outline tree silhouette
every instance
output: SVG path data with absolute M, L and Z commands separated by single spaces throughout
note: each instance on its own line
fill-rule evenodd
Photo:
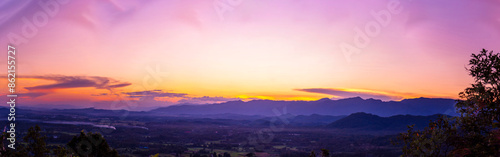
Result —
M 322 155 L 322 157 L 329 157 L 330 155 L 329 151 L 326 149 L 321 149 Z
M 0 138 L 1 139 L 0 146 L 0 156 L 13 156 L 15 151 L 13 151 L 10 149 L 6 148 L 6 144 L 4 144 L 6 138 L 9 137 L 9 134 L 5 132 L 3 132 Z
M 116 150 L 110 148 L 105 139 L 99 134 L 94 134 L 90 132 L 86 134 L 82 131 L 79 137 L 75 136 L 67 145 L 69 146 L 70 150 L 63 146 L 58 146 L 51 150 L 48 149 L 45 140 L 46 136 L 42 135 L 41 128 L 37 125 L 29 128 L 27 134 L 22 138 L 24 143 L 20 143 L 15 150 L 7 149 L 3 149 L 3 139 L 8 136 L 5 132 L 1 137 L 2 141 L 0 147 L 0 156 L 4 157 L 4 156 L 8 157 L 12 156 L 19 157 L 17 156 L 28 157 L 44 157 L 51 156 L 64 157 L 77 155 L 83 157 L 96 157 L 100 156 L 113 157 L 117 157 L 119 156 Z
M 310 157 L 316 157 L 316 155 L 314 151 L 315 150 L 312 150 L 309 156 Z
M 41 128 L 37 125 L 29 128 L 27 134 L 22 139 L 24 143 L 20 143 L 16 148 L 15 150 L 7 149 L 5 149 L 3 142 L 4 137 L 8 136 L 5 132 L 2 136 L 2 148 L 0 152 L 1 157 L 2 156 L 13 156 L 34 157 L 42 157 L 49 156 L 50 152 L 50 150 L 48 149 L 45 141 L 46 137 L 41 134 Z
M 58 157 L 66 157 L 70 155 L 70 153 L 66 148 L 61 146 L 57 146 L 57 148 L 53 149 L 54 156 L 55 155 Z
M 244 156 L 251 157 L 255 157 L 256 155 L 256 154 L 252 152 L 247 154 Z
M 481 156 L 500 156 L 500 134 L 499 130 L 500 114 L 500 54 L 492 51 L 489 52 L 483 49 L 479 54 L 472 54 L 472 58 L 469 62 L 469 74 L 474 77 L 475 82 L 472 86 L 467 88 L 459 94 L 461 100 L 459 100 L 456 106 L 459 111 L 462 115 L 459 120 L 461 130 L 464 131 L 463 138 L 457 141 L 457 151 L 464 152 L 468 155 Z
M 72 150 L 74 153 L 80 156 L 95 157 L 99 157 L 103 156 L 110 157 L 117 157 L 119 156 L 116 150 L 115 149 L 111 149 L 105 139 L 100 134 L 96 133 L 88 132 L 86 135 L 83 130 L 82 132 L 81 130 L 80 136 L 74 136 L 72 140 L 67 144 Z
M 456 120 L 456 118 L 449 118 L 445 116 L 442 116 L 435 121 L 431 122 L 428 127 L 421 131 L 414 131 L 413 128 L 414 125 L 408 127 L 407 133 L 402 133 L 398 138 L 403 140 L 403 152 L 404 156 L 447 156 L 451 155 L 453 146 L 450 144 L 457 136 L 457 124 L 452 122 Z M 395 144 L 399 144 L 397 141 Z
M 430 123 L 428 127 L 421 131 L 414 131 L 411 125 L 407 133 L 402 133 L 399 137 L 403 142 L 403 146 L 402 150 L 404 156 L 500 156 L 500 131 L 499 129 L 500 115 L 500 54 L 484 49 L 477 54 L 472 54 L 469 63 L 468 73 L 474 78 L 474 83 L 459 94 L 460 99 L 457 100 L 456 108 L 462 116 L 453 118 L 442 117 L 435 121 Z
M 45 141 L 46 137 L 41 135 L 41 128 L 37 125 L 34 127 L 30 127 L 28 130 L 27 134 L 24 138 L 23 136 L 23 140 L 26 144 L 27 145 L 25 147 L 21 147 L 20 150 L 17 155 L 40 157 L 48 156 L 45 154 L 49 153 L 49 151 L 46 146 L 46 142 Z

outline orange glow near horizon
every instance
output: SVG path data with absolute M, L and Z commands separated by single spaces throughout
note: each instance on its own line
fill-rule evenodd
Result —
M 67 88 L 44 90 L 36 90 L 32 91 L 22 88 L 18 90 L 18 93 L 27 93 L 31 92 L 46 93 L 48 94 L 29 98 L 28 100 L 37 101 L 54 102 L 61 101 L 65 102 L 86 100 L 90 102 L 95 101 L 112 101 L 119 97 L 123 97 L 119 99 L 138 100 L 137 98 L 128 98 L 122 93 L 135 92 L 139 90 L 131 88 L 129 87 L 111 92 L 106 89 L 96 89 L 92 87 L 82 87 L 80 88 Z M 276 100 L 299 101 L 314 101 L 323 98 L 331 98 L 335 99 L 343 97 L 330 94 L 318 93 L 309 93 L 291 90 L 289 91 L 281 91 L 280 94 L 273 94 L 268 92 L 264 92 L 260 94 L 255 93 L 235 95 L 234 92 L 228 92 L 222 91 L 218 93 L 212 90 L 211 94 L 207 94 L 205 90 L 204 95 L 195 95 L 193 94 L 187 95 L 187 97 L 198 97 L 205 96 L 216 97 L 220 96 L 228 98 L 238 98 L 242 100 L 247 101 L 258 99 L 267 100 Z M 375 95 L 397 96 L 402 98 L 394 100 L 400 100 L 409 98 L 428 97 L 432 97 L 455 98 L 455 97 L 438 96 L 410 93 L 393 93 L 389 92 L 364 89 L 334 89 L 334 90 L 357 93 L 363 93 Z M 50 84 L 56 82 L 47 80 L 32 78 L 18 78 L 18 83 L 20 87 L 24 86 L 29 87 Z M 159 101 L 176 102 L 183 99 L 181 98 L 156 98 L 155 100 Z M 169 91 L 171 92 L 178 93 L 178 91 Z M 191 93 L 197 93 L 195 92 L 188 92 Z M 8 94 L 5 91 L 4 94 Z

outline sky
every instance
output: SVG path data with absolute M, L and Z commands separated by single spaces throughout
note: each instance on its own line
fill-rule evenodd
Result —
M 16 91 L 20 96 L 19 104 L 36 107 L 78 108 L 87 107 L 110 109 L 147 110 L 156 107 L 187 103 L 192 104 L 216 103 L 239 100 L 247 101 L 258 99 L 297 101 L 311 101 L 323 98 L 339 99 L 359 96 L 365 99 L 371 98 L 392 101 L 420 97 L 443 98 L 457 98 L 457 94 L 474 82 L 466 70 L 470 55 L 483 49 L 500 51 L 500 1 L 490 0 L 479 1 L 461 0 L 361 0 L 357 1 L 325 0 L 272 0 L 266 1 L 244 0 L 94 0 L 82 1 L 62 0 L 28 1 L 7 0 L 0 2 L 0 41 L 4 46 L 11 45 L 16 46 Z M 8 87 L 0 87 L 0 94 L 8 95 Z M 7 58 L 0 60 L 0 64 L 7 66 Z M 6 72 L 1 75 L 6 85 Z

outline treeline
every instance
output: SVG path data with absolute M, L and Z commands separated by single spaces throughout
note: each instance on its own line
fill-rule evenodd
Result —
M 461 114 L 461 116 L 452 118 L 444 117 L 430 123 L 428 127 L 422 130 L 414 130 L 411 125 L 407 132 L 400 135 L 399 140 L 394 143 L 402 146 L 403 156 L 469 156 L 473 157 L 478 156 L 500 156 L 500 58 L 500 54 L 484 49 L 477 54 L 472 54 L 467 70 L 474 79 L 474 83 L 459 94 L 460 99 L 457 100 L 456 108 Z
M 0 144 L 0 155 L 4 157 L 16 156 L 31 157 L 43 157 L 52 156 L 63 157 L 72 156 L 99 157 L 103 156 L 110 157 L 119 157 L 118 152 L 110 147 L 105 139 L 101 135 L 97 133 L 87 132 L 82 131 L 79 136 L 74 136 L 72 140 L 67 143 L 66 146 L 48 146 L 46 142 L 46 136 L 42 135 L 41 128 L 37 125 L 29 128 L 27 134 L 22 138 L 22 142 L 17 144 L 16 149 L 5 148 L 4 140 Z M 5 132 L 1 138 L 3 139 L 8 136 Z

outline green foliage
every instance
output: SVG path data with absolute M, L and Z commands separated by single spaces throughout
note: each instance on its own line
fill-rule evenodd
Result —
M 159 157 L 159 153 L 158 153 L 154 155 L 151 155 L 151 157 Z
M 46 142 L 45 141 L 46 137 L 41 135 L 41 128 L 37 125 L 34 127 L 30 127 L 28 130 L 27 134 L 23 139 L 23 140 L 26 144 L 23 146 L 19 146 L 18 148 L 19 152 L 13 153 L 16 155 L 25 156 L 42 157 L 46 156 L 50 152 L 49 151 L 46 146 Z
M 106 141 L 100 134 L 96 133 L 88 132 L 86 135 L 83 130 L 78 137 L 76 136 L 67 144 L 72 150 L 74 153 L 80 156 L 93 157 L 99 157 L 103 156 L 110 157 L 117 157 L 119 156 L 116 150 L 115 149 L 111 149 Z
M 41 157 L 50 156 L 51 154 L 50 150 L 47 147 L 47 145 L 45 141 L 46 137 L 46 136 L 42 135 L 42 131 L 40 127 L 37 125 L 29 128 L 27 134 L 22 138 L 23 142 L 18 144 L 15 150 L 7 149 L 6 150 L 4 146 L 0 152 L 1 156 L 16 156 L 37 157 Z M 53 150 L 53 155 L 54 155 L 58 157 L 64 157 L 68 156 L 68 151 L 63 147 L 59 147 Z M 5 132 L 2 136 L 2 140 L 3 138 L 8 136 Z M 2 146 L 3 146 L 3 141 L 1 142 Z
M 329 157 L 330 155 L 329 151 L 326 149 L 321 149 L 322 155 L 322 157 Z
M 6 138 L 10 136 L 7 134 L 9 133 L 3 132 L 0 138 L 1 139 L 0 146 L 0 156 L 12 156 L 13 152 L 12 153 L 11 149 L 8 149 L 6 144 L 4 144 Z
M 79 137 L 74 137 L 68 144 L 72 150 L 75 150 L 74 153 L 62 146 L 58 146 L 51 150 L 49 150 L 45 141 L 46 136 L 42 135 L 42 129 L 37 125 L 28 129 L 27 135 L 22 138 L 24 143 L 20 143 L 16 148 L 16 150 L 6 149 L 0 148 L 0 155 L 5 156 L 40 157 L 46 157 L 51 156 L 62 157 L 75 156 L 75 153 L 77 156 L 94 157 L 100 156 L 113 157 L 117 157 L 119 156 L 116 150 L 110 148 L 104 138 L 99 134 L 93 134 L 89 132 L 88 134 L 84 134 L 82 131 Z M 75 146 L 80 146 L 81 150 L 86 150 L 78 152 Z M 8 136 L 5 132 L 1 138 L 3 138 Z M 96 145 L 85 145 L 91 142 Z M 0 143 L 3 147 L 3 139 L 1 143 Z
M 316 157 L 316 155 L 314 151 L 315 150 L 311 151 L 311 152 L 309 156 L 310 157 Z
M 456 123 L 452 123 L 457 119 L 455 118 L 450 118 L 443 116 L 434 121 L 430 122 L 428 127 L 423 130 L 413 130 L 413 125 L 408 127 L 407 133 L 402 133 L 398 138 L 403 141 L 403 152 L 404 156 L 446 156 L 450 155 L 453 148 L 451 144 L 453 139 L 457 136 L 457 128 Z
M 472 54 L 469 64 L 470 68 L 467 69 L 469 73 L 474 79 L 474 83 L 459 94 L 460 99 L 457 102 L 456 107 L 462 116 L 451 119 L 444 117 L 430 123 L 428 127 L 421 131 L 414 131 L 411 125 L 407 133 L 402 133 L 398 138 L 404 142 L 398 144 L 402 144 L 403 156 L 500 156 L 500 132 L 499 130 L 500 114 L 500 55 L 484 49 L 477 54 Z
M 500 136 L 499 132 L 500 110 L 500 54 L 498 53 L 489 52 L 483 49 L 479 54 L 473 54 L 472 58 L 469 62 L 469 74 L 474 77 L 475 82 L 472 86 L 467 88 L 459 94 L 460 98 L 456 106 L 461 114 L 459 121 L 463 133 L 461 139 L 456 142 L 457 152 L 469 156 L 500 156 Z
M 70 153 L 66 148 L 61 146 L 57 146 L 57 148 L 53 149 L 53 152 L 55 156 L 60 157 L 66 157 L 70 155 Z

